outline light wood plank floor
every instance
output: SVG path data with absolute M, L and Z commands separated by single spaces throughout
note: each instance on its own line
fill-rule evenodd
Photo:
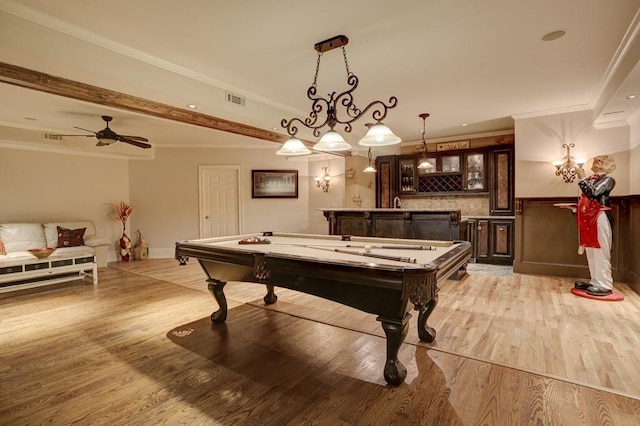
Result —
M 461 281 L 448 281 L 441 287 L 438 304 L 428 323 L 437 329 L 436 341 L 431 345 L 419 341 L 415 324 L 411 325 L 405 342 L 438 349 L 447 352 L 571 381 L 576 383 L 614 391 L 640 399 L 640 296 L 625 284 L 616 283 L 614 287 L 626 297 L 623 302 L 605 302 L 576 297 L 569 292 L 575 280 L 565 278 L 516 274 L 502 275 L 490 275 L 472 272 Z M 357 331 L 384 336 L 381 326 L 373 316 L 339 304 L 285 289 L 277 289 L 278 302 L 265 308 Z M 148 262 L 117 263 L 113 266 L 208 293 L 203 272 L 196 261 L 180 267 L 173 259 L 152 259 Z M 264 286 L 246 283 L 229 283 L 224 290 L 231 303 L 241 302 L 263 307 Z M 212 312 L 218 308 L 215 300 L 211 297 Z
M 409 370 L 406 382 L 398 388 L 386 388 L 382 373 L 386 341 L 374 316 L 280 288 L 278 302 L 267 310 L 262 303 L 263 287 L 251 284 L 231 283 L 226 287 L 230 310 L 226 325 L 211 326 L 208 315 L 217 308 L 204 283 L 204 274 L 195 263 L 179 268 L 173 260 L 153 260 L 112 265 L 100 272 L 100 286 L 77 282 L 28 294 L 16 294 L 0 299 L 0 424 L 408 424 L 636 424 L 640 414 L 638 367 L 639 296 L 617 284 L 627 299 L 621 304 L 578 299 L 567 293 L 571 281 L 544 277 L 471 275 L 461 282 L 449 281 L 441 289 L 440 302 L 429 323 L 439 331 L 435 344 L 419 344 L 414 323 L 399 355 Z M 610 330 L 589 328 L 607 318 Z M 578 351 L 579 365 L 573 365 L 574 351 Z M 599 383 L 586 383 L 595 375 Z

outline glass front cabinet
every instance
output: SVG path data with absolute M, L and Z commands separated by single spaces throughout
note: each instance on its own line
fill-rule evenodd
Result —
M 476 192 L 487 192 L 486 161 L 487 157 L 485 151 L 472 151 L 460 153 L 429 153 L 425 156 L 398 156 L 398 180 L 399 192 L 406 195 L 421 194 Z
M 486 179 L 485 152 L 472 152 L 470 153 L 465 153 L 465 168 L 464 191 L 487 191 L 486 184 Z
M 416 193 L 416 188 L 415 184 L 416 178 L 415 174 L 416 172 L 415 158 L 411 157 L 412 158 L 403 158 L 399 159 L 398 163 L 399 175 L 400 173 L 399 179 L 400 193 Z

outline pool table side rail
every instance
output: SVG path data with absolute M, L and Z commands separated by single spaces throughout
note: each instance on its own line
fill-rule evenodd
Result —
M 321 273 L 323 279 L 342 282 L 351 280 L 352 284 L 386 288 L 397 288 L 398 277 L 404 275 L 435 275 L 435 284 L 447 279 L 468 263 L 470 256 L 470 244 L 465 241 L 457 242 L 455 246 L 427 264 L 388 265 L 375 260 L 371 262 L 339 261 L 303 256 L 256 251 L 248 252 L 244 249 L 229 246 L 221 247 L 197 241 L 184 241 L 176 243 L 176 259 L 192 257 L 198 259 L 207 275 L 221 281 L 234 281 L 261 282 L 256 276 L 256 268 L 260 265 L 286 265 L 290 262 L 296 264 L 296 271 L 291 270 L 286 273 L 315 278 L 315 274 Z M 201 261 L 214 262 L 218 265 L 209 265 L 205 268 Z M 352 280 L 355 275 L 359 280 Z

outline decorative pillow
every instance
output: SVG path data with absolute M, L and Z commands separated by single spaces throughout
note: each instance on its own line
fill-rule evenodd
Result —
M 5 246 L 1 238 L 0 241 L 0 255 L 5 255 L 7 254 Z
M 57 228 L 58 236 L 57 248 L 79 246 L 83 245 L 83 238 L 86 228 L 80 228 L 71 230 L 58 226 Z

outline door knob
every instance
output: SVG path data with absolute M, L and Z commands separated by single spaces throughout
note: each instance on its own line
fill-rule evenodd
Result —
M 482 230 L 482 226 L 480 225 L 478 225 L 477 230 Z
M 205 219 L 210 219 L 211 217 L 207 215 L 206 214 Z

